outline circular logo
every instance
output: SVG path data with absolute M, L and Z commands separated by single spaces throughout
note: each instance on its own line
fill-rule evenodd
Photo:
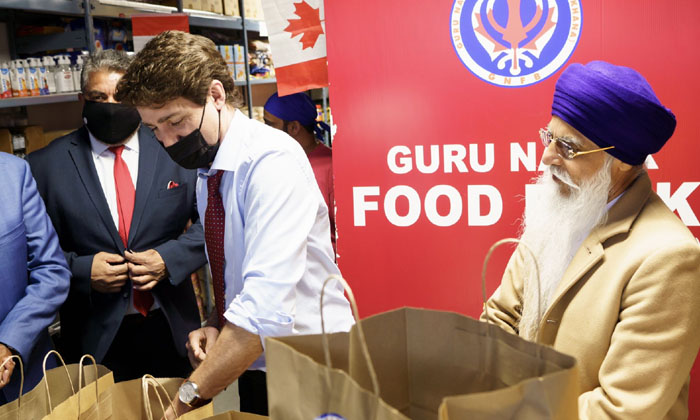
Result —
M 522 87 L 531 85 L 546 79 L 562 67 L 571 55 L 579 42 L 583 20 L 581 0 L 455 0 L 451 16 L 451 36 L 454 48 L 463 63 L 474 75 L 491 84 L 504 87 Z
M 346 420 L 346 419 L 338 414 L 334 413 L 327 413 L 319 416 L 314 419 L 315 420 Z

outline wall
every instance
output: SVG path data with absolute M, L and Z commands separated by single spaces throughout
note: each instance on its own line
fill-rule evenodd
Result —
M 549 122 L 553 88 L 561 69 L 529 86 L 513 87 L 522 82 L 529 83 L 537 76 L 511 77 L 509 88 L 492 84 L 507 82 L 502 75 L 484 81 L 466 66 L 458 55 L 460 42 L 475 41 L 473 29 L 469 34 L 469 19 L 459 21 L 455 9 L 471 11 L 477 0 L 381 1 L 358 0 L 351 2 L 330 1 L 325 4 L 330 86 L 334 119 L 339 128 L 334 144 L 339 266 L 354 288 L 363 316 L 406 305 L 457 311 L 476 317 L 481 311 L 480 275 L 483 259 L 489 246 L 501 237 L 516 236 L 524 206 L 525 185 L 532 178 L 543 151 L 537 132 Z M 697 74 L 700 52 L 694 41 L 700 38 L 700 5 L 689 0 L 668 2 L 653 1 L 585 0 L 581 11 L 568 13 L 579 26 L 565 27 L 563 50 L 569 45 L 573 55 L 560 57 L 561 64 L 601 59 L 635 68 L 643 73 L 665 105 L 673 110 L 679 121 L 674 137 L 653 159 L 658 169 L 649 169 L 654 187 L 699 237 L 697 214 L 700 209 L 700 174 L 696 142 L 700 128 L 695 102 L 700 90 Z M 422 150 L 428 157 L 432 147 L 439 155 L 464 153 L 464 168 L 441 162 L 435 167 L 416 169 L 417 161 L 430 167 L 430 159 L 415 159 Z M 489 293 L 494 291 L 511 250 L 502 250 L 493 261 L 488 280 Z M 534 0 L 521 0 L 521 19 L 528 23 L 536 13 Z M 579 1 L 543 0 L 547 7 L 558 5 L 563 19 L 565 7 L 579 8 Z M 691 387 L 691 418 L 700 416 L 699 393 Z M 396 158 L 409 155 L 413 169 L 403 174 L 407 167 Z M 496 11 L 502 15 L 507 1 L 495 0 Z M 531 153 L 526 165 L 517 158 Z M 528 36 L 545 27 L 540 22 Z M 554 54 L 545 47 L 539 51 L 543 54 Z M 482 54 L 476 61 L 487 62 Z

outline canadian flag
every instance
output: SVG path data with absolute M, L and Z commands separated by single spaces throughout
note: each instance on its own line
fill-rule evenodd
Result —
M 159 14 L 137 14 L 132 16 L 132 28 L 134 48 L 134 52 L 139 52 L 145 45 L 149 41 L 157 35 L 167 30 L 177 30 L 185 32 L 189 32 L 189 24 L 188 15 L 184 14 L 173 14 L 167 15 Z
M 262 0 L 265 21 L 268 29 L 271 50 L 275 67 L 279 95 L 282 96 L 315 88 L 328 86 L 328 77 L 324 9 L 323 0 Z

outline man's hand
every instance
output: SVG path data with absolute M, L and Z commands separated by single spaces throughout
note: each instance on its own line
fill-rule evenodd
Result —
M 102 252 L 100 252 L 94 255 L 91 271 L 91 285 L 94 290 L 103 293 L 114 293 L 119 292 L 122 287 L 126 282 L 128 278 L 128 267 L 125 259 L 121 255 Z
M 0 371 L 0 390 L 9 383 L 10 378 L 13 372 L 15 365 L 14 360 L 9 360 Z M 6 345 L 0 344 L 0 365 L 8 358 L 13 354 Z
M 219 335 L 219 330 L 214 327 L 203 327 L 189 333 L 188 340 L 186 344 L 189 359 L 193 368 L 196 369 L 205 358 L 214 345 Z
M 168 407 L 163 417 L 164 420 L 176 420 L 176 418 L 192 410 L 192 408 L 185 404 L 180 401 L 178 395 L 176 395 L 172 402 Z M 172 411 L 174 406 L 177 415 Z
M 125 251 L 125 257 L 128 262 L 128 269 L 129 275 L 134 285 L 134 290 L 148 291 L 152 289 L 164 278 L 168 275 L 167 269 L 163 260 L 159 253 L 153 249 L 142 252 L 133 252 Z

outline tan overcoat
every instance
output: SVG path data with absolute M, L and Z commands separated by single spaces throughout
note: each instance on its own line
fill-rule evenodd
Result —
M 642 174 L 610 210 L 606 224 L 593 230 L 580 247 L 568 267 L 540 324 L 537 341 L 573 356 L 578 360 L 580 382 L 579 419 L 601 420 L 606 419 L 687 419 L 689 374 L 700 345 L 700 245 L 687 228 L 651 189 L 651 183 L 647 174 Z M 516 334 L 521 310 L 522 279 L 519 274 L 525 252 L 517 248 L 507 266 L 501 285 L 488 302 L 491 321 Z

